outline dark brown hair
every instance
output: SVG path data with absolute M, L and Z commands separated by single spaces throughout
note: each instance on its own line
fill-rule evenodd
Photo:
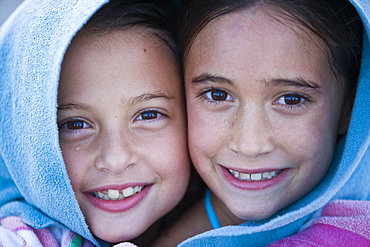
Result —
M 362 48 L 363 28 L 361 20 L 356 11 L 349 1 L 339 0 L 187 0 L 180 18 L 179 44 L 185 60 L 192 43 L 199 33 L 208 23 L 217 18 L 226 14 L 251 8 L 261 6 L 265 6 L 274 11 L 278 16 L 307 30 L 321 39 L 325 45 L 330 66 L 335 76 L 341 79 L 344 93 L 348 96 L 353 92 L 356 86 L 359 72 Z
M 174 56 L 178 64 L 177 65 L 181 72 L 178 47 L 175 41 L 176 8 L 173 3 L 173 1 L 167 0 L 112 0 L 104 5 L 91 17 L 81 30 L 80 32 L 90 35 L 103 35 L 106 33 L 123 30 L 128 30 L 137 27 L 143 27 L 148 32 L 168 45 Z

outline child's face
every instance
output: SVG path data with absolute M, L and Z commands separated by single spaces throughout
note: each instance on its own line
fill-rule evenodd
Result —
M 300 198 L 318 184 L 325 174 L 330 163 L 340 126 L 342 99 L 339 83 L 331 72 L 320 42 L 313 34 L 309 36 L 295 26 L 275 20 L 260 10 L 256 12 L 251 10 L 231 14 L 218 18 L 203 29 L 194 42 L 189 52 L 185 66 L 185 77 L 189 127 L 189 147 L 194 164 L 202 177 L 211 189 L 236 217 L 245 220 L 264 219 Z
M 58 119 L 61 149 L 76 197 L 88 224 L 94 235 L 109 242 L 128 240 L 139 235 L 158 219 L 175 206 L 184 194 L 189 179 L 189 161 L 187 152 L 185 116 L 180 76 L 172 55 L 165 44 L 152 36 L 135 29 L 130 31 L 115 32 L 94 38 L 79 34 L 73 41 L 66 54 L 62 68 L 58 101 Z

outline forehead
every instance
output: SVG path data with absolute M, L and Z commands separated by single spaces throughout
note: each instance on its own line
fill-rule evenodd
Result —
M 100 93 L 95 89 L 102 86 L 104 90 L 109 90 L 108 85 L 114 85 L 117 93 L 120 88 L 125 94 L 144 93 L 148 90 L 165 90 L 177 92 L 180 87 L 180 75 L 173 54 L 168 46 L 158 38 L 151 34 L 138 32 L 134 30 L 128 31 L 119 31 L 110 33 L 103 35 L 92 36 L 84 33 L 78 35 L 72 42 L 65 56 L 62 66 L 59 88 L 59 96 L 64 96 L 67 98 L 74 96 L 82 97 L 82 91 L 88 99 L 89 94 Z
M 321 73 L 320 78 L 333 74 L 331 73 L 327 53 L 324 45 L 322 41 L 303 27 L 297 24 L 282 18 L 273 11 L 264 7 L 255 7 L 253 8 L 231 13 L 217 18 L 204 27 L 193 42 L 185 62 L 185 71 L 192 74 L 206 66 L 216 71 L 222 71 L 227 70 L 230 74 L 232 70 L 239 71 L 245 71 L 249 70 L 254 71 L 260 69 L 261 65 L 269 63 L 270 68 L 278 65 L 281 70 L 289 71 L 295 67 L 304 69 L 306 73 L 310 72 Z M 314 61 L 316 64 L 307 64 L 308 61 Z
M 323 55 L 326 55 L 325 43 L 305 27 L 291 20 L 280 11 L 273 10 L 268 6 L 256 6 L 254 7 L 240 10 L 226 14 L 216 18 L 207 24 L 199 33 L 192 44 L 192 47 L 201 41 L 202 45 L 208 43 L 214 46 L 218 44 L 218 41 L 222 42 L 227 39 L 233 44 L 239 46 L 251 41 L 263 41 L 262 45 L 271 44 L 275 42 L 282 42 L 293 41 L 303 47 L 309 42 L 317 46 L 322 51 Z

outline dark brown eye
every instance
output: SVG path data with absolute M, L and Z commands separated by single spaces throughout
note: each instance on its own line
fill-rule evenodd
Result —
M 76 130 L 88 128 L 92 127 L 84 121 L 82 120 L 72 120 L 72 119 L 65 122 L 59 126 L 59 129 Z
M 138 115 L 135 119 L 135 121 L 147 121 L 149 122 L 159 120 L 163 118 L 164 117 L 168 117 L 167 115 L 156 109 L 148 109 L 144 110 L 140 113 Z
M 225 101 L 227 98 L 228 94 L 226 92 L 222 91 L 211 91 L 211 96 L 213 100 L 218 101 Z
M 158 112 L 152 111 L 147 111 L 149 112 L 145 112 L 141 114 L 141 117 L 143 120 L 154 119 L 158 117 Z
M 297 95 L 286 95 L 285 94 L 284 99 L 285 104 L 289 105 L 293 105 L 300 104 L 302 100 L 302 97 Z
M 75 121 L 70 121 L 65 124 L 68 126 L 65 126 L 69 129 L 80 129 L 84 128 L 84 122 L 82 121 L 77 120 Z
M 207 102 L 218 103 L 229 102 L 233 102 L 234 100 L 233 96 L 225 90 L 216 88 L 212 88 L 200 93 L 198 96 L 204 98 Z

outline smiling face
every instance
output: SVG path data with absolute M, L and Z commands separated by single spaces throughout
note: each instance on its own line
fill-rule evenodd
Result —
M 58 121 L 60 137 L 60 144 L 65 162 L 76 197 L 88 224 L 94 235 L 108 242 L 117 242 L 131 239 L 139 235 L 158 219 L 174 207 L 182 197 L 187 186 L 189 175 L 189 162 L 186 141 L 186 133 L 185 116 L 180 75 L 173 56 L 166 44 L 152 35 L 136 29 L 129 31 L 120 31 L 93 38 L 80 33 L 73 41 L 66 54 L 63 62 L 58 97 Z
M 325 174 L 330 164 L 340 127 L 345 126 L 340 123 L 342 99 L 339 83 L 328 65 L 324 47 L 314 35 L 309 35 L 300 28 L 288 22 L 272 18 L 273 10 L 266 14 L 267 9 L 257 8 L 224 15 L 208 24 L 195 39 L 185 60 L 185 77 L 188 114 L 189 149 L 195 166 L 207 185 L 237 218 L 245 220 L 265 219 L 300 198 L 318 184 Z

